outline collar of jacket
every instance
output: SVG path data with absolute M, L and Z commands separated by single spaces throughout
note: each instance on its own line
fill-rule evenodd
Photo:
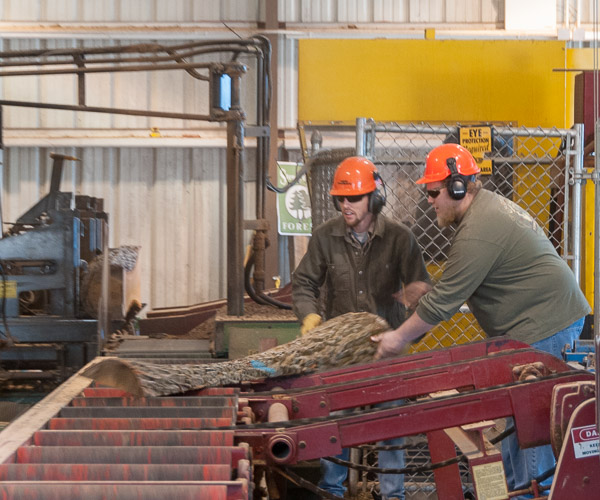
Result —
M 347 227 L 344 220 L 343 216 L 339 216 L 335 221 L 335 223 L 331 229 L 331 236 L 344 237 L 347 235 Z M 381 214 L 375 217 L 373 233 L 373 237 L 376 236 L 383 237 L 385 224 L 384 223 L 384 218 Z

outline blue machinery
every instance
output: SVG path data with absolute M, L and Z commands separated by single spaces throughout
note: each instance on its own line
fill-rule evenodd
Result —
M 103 209 L 103 200 L 59 191 L 63 161 L 77 159 L 54 153 L 50 192 L 18 219 L 0 241 L 1 305 L 2 322 L 0 327 L 4 348 L 0 353 L 6 379 L 34 379 L 57 378 L 62 379 L 98 355 L 98 320 L 86 319 L 80 308 L 80 282 L 88 262 L 101 253 L 106 242 L 108 218 Z

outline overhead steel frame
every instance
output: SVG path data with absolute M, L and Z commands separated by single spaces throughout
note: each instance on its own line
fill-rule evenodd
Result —
M 4 149 L 2 137 L 2 106 L 10 106 L 192 120 L 227 122 L 227 221 L 228 231 L 227 254 L 227 311 L 229 315 L 243 316 L 244 278 L 243 260 L 244 256 L 243 229 L 254 229 L 266 232 L 269 226 L 265 216 L 266 174 L 270 158 L 271 44 L 265 36 L 255 36 L 248 39 L 240 39 L 192 42 L 176 45 L 166 45 L 154 43 L 129 45 L 117 47 L 15 51 L 0 52 L 0 78 L 14 76 L 77 75 L 78 89 L 78 103 L 73 105 L 9 100 L 0 100 L 0 150 Z M 209 115 L 93 106 L 86 105 L 86 75 L 94 73 L 168 71 L 185 70 L 192 78 L 209 82 Z M 256 170 L 256 221 L 244 221 L 243 215 L 245 151 L 244 140 L 246 135 L 255 136 L 257 141 Z M 256 124 L 248 127 L 240 96 L 242 75 L 247 71 L 246 66 L 237 60 L 242 55 L 254 56 L 256 60 L 257 86 L 256 98 L 257 108 Z M 193 58 L 213 54 L 231 54 L 229 62 L 219 63 L 193 62 Z M 227 90 L 230 98 L 226 103 L 221 92 L 223 75 L 229 76 L 230 84 Z M 264 259 L 264 251 L 258 258 Z

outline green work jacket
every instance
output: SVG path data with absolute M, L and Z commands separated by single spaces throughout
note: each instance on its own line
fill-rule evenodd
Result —
M 420 248 L 413 234 L 407 226 L 393 221 L 382 215 L 378 215 L 368 242 L 362 247 L 351 238 L 342 216 L 327 221 L 314 230 L 306 253 L 293 274 L 292 283 L 293 310 L 301 321 L 309 313 L 322 314 L 326 320 L 348 312 L 370 312 L 381 316 L 394 328 L 400 325 L 406 317 L 405 308 L 391 295 L 401 290 L 403 285 L 416 281 L 430 282 Z M 325 287 L 324 311 L 319 309 L 319 299 L 324 283 Z

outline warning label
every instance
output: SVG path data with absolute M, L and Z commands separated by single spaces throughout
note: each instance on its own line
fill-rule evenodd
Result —
M 591 456 L 596 456 L 600 454 L 599 443 L 599 437 L 595 424 L 582 427 L 574 428 L 571 430 L 571 434 L 573 442 L 575 456 L 577 459 L 590 457 Z
M 491 152 L 491 148 L 492 144 L 491 139 L 491 127 L 460 127 L 460 144 L 467 149 L 474 155 L 481 155 L 486 152 Z
M 482 175 L 491 175 L 493 172 L 492 165 L 492 161 L 484 158 L 484 154 L 492 151 L 492 138 L 491 127 L 460 127 L 460 144 L 468 150 L 472 154 L 480 169 Z
M 473 466 L 472 471 L 478 500 L 505 500 L 508 496 L 508 492 L 503 465 L 501 461 Z

